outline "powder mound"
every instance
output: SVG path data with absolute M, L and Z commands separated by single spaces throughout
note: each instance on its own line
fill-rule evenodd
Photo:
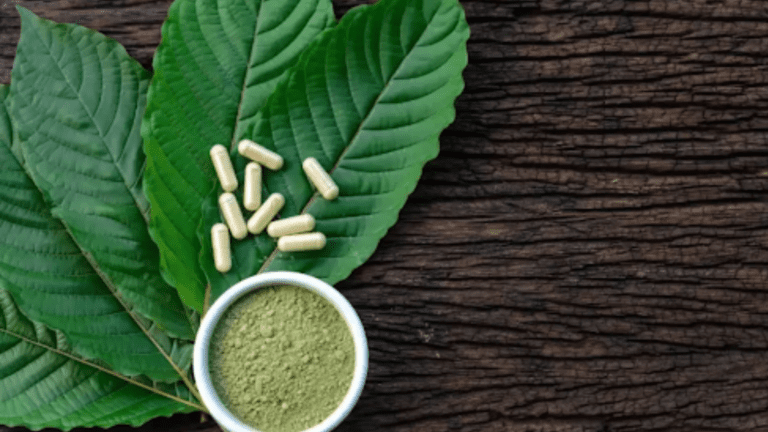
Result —
M 290 286 L 264 287 L 242 298 L 232 305 L 219 322 L 213 334 L 210 350 L 210 368 L 214 387 L 227 408 L 244 422 L 264 432 L 299 432 L 320 423 L 336 409 L 348 391 L 354 372 L 354 346 L 351 334 L 343 318 L 333 305 L 317 294 L 302 288 Z

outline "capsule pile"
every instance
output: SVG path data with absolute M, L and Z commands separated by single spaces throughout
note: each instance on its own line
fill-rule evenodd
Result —
M 238 153 L 252 161 L 245 166 L 243 206 L 247 211 L 255 212 L 246 220 L 234 193 L 239 184 L 229 154 L 225 146 L 217 144 L 211 148 L 210 155 L 218 178 L 224 192 L 219 197 L 219 207 L 225 223 L 215 223 L 211 229 L 214 263 L 217 270 L 223 273 L 228 272 L 231 268 L 230 236 L 238 240 L 244 239 L 250 233 L 258 236 L 266 229 L 268 235 L 277 239 L 278 251 L 287 252 L 324 249 L 326 242 L 325 234 L 311 231 L 315 228 L 315 219 L 309 213 L 273 221 L 285 203 L 284 195 L 274 192 L 261 203 L 262 180 L 263 166 L 274 172 L 282 168 L 284 161 L 280 155 L 250 140 L 244 139 L 238 143 Z M 308 179 L 326 200 L 333 200 L 339 196 L 339 188 L 315 158 L 308 158 L 303 161 L 302 167 Z

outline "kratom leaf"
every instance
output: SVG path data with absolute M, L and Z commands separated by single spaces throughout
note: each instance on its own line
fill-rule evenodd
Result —
M 26 167 L 47 202 L 52 204 L 51 213 L 62 220 L 67 231 L 106 285 L 139 312 L 152 320 L 173 336 L 194 339 L 193 317 L 185 309 L 175 289 L 165 283 L 160 274 L 158 251 L 147 231 L 148 205 L 142 191 L 143 154 L 141 148 L 140 125 L 145 106 L 149 75 L 117 42 L 89 29 L 71 24 L 57 24 L 39 17 L 19 6 L 22 22 L 21 33 L 12 74 L 10 106 Z
M 11 122 L 6 109 L 8 88 L 0 85 L 0 286 L 12 292 L 20 308 L 32 319 L 62 331 L 68 338 L 75 352 L 85 358 L 102 360 L 120 373 L 130 376 L 144 374 L 158 381 L 173 382 L 182 379 L 178 371 L 189 371 L 193 345 L 189 342 L 170 339 L 147 320 L 132 313 L 99 276 L 98 269 L 91 266 L 60 221 L 52 216 L 49 207 L 11 149 L 13 137 Z
M 210 147 L 218 143 L 232 147 L 253 125 L 254 117 L 288 67 L 293 64 L 307 44 L 334 22 L 331 0 L 228 0 L 176 0 L 170 8 L 162 30 L 162 42 L 158 48 L 153 63 L 155 74 L 150 87 L 142 131 L 147 159 L 144 188 L 151 205 L 150 233 L 160 249 L 161 266 L 165 279 L 178 289 L 184 302 L 198 311 L 203 310 L 205 279 L 198 265 L 200 246 L 195 232 L 201 216 L 201 201 L 214 184 L 215 175 L 209 156 Z
M 458 0 L 381 0 L 376 5 L 359 7 L 350 11 L 335 28 L 327 31 L 311 44 L 281 82 L 258 115 L 253 130 L 246 131 L 245 136 L 278 153 L 285 159 L 283 168 L 276 172 L 264 170 L 265 195 L 278 191 L 286 197 L 282 218 L 309 212 L 316 220 L 316 230 L 326 234 L 327 244 L 322 251 L 281 253 L 266 233 L 241 241 L 233 241 L 233 269 L 224 275 L 215 270 L 211 256 L 210 227 L 220 220 L 215 201 L 218 190 L 214 189 L 203 204 L 204 219 L 198 230 L 202 245 L 201 264 L 211 285 L 211 303 L 233 283 L 258 272 L 290 270 L 313 275 L 332 284 L 344 279 L 373 253 L 379 241 L 396 221 L 399 212 L 418 181 L 424 164 L 438 154 L 440 134 L 455 118 L 454 101 L 463 89 L 462 71 L 467 63 L 466 43 L 470 31 Z M 336 200 L 326 201 L 313 190 L 302 169 L 302 160 L 314 156 L 339 185 L 340 195 Z M 240 180 L 246 160 L 233 152 Z
M 184 387 L 178 384 L 155 386 L 122 377 L 106 369 L 98 363 L 85 360 L 73 353 L 63 334 L 28 319 L 18 310 L 11 296 L 6 290 L 0 289 L 0 424 L 11 426 L 24 426 L 35 430 L 46 427 L 68 430 L 78 426 L 107 428 L 119 424 L 138 426 L 155 417 L 195 411 L 203 408 L 192 399 Z

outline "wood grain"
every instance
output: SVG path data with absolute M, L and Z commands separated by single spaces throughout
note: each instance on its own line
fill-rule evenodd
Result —
M 368 332 L 371 354 L 369 378 L 360 403 L 338 431 L 585 431 L 768 431 L 768 64 L 768 5 L 751 0 L 589 0 L 463 1 L 472 30 L 466 90 L 457 103 L 457 121 L 443 134 L 441 156 L 427 165 L 422 181 L 373 257 L 339 287 L 357 309 Z M 149 69 L 169 1 L 132 0 L 116 1 L 18 1 L 43 17 L 95 28 L 125 44 L 129 52 Z M 19 28 L 13 0 L 0 3 L 0 82 L 8 83 Z M 196 414 L 153 421 L 138 431 L 216 431 L 216 426 Z M 334 1 L 339 15 L 360 1 Z

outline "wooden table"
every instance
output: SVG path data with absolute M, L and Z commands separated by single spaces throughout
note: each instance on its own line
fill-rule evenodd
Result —
M 472 32 L 466 90 L 457 102 L 457 121 L 443 134 L 440 157 L 426 166 L 421 182 L 373 257 L 338 286 L 359 312 L 369 335 L 371 360 L 368 382 L 359 404 L 339 431 L 749 431 L 768 430 L 768 5 L 749 0 L 634 1 L 630 0 L 490 0 L 464 2 Z M 147 69 L 160 38 L 160 27 L 171 1 L 165 0 L 50 0 L 0 2 L 0 83 L 8 83 L 19 27 L 16 2 L 51 20 L 84 24 L 119 40 Z M 218 427 L 194 414 L 153 421 L 137 431 L 217 431 Z M 334 0 L 339 16 L 361 0 Z M 120 426 L 112 431 L 136 431 Z

